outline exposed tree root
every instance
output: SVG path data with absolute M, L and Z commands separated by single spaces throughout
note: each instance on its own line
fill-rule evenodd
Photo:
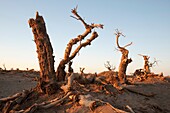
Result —
M 43 102 L 39 104 L 36 103 L 27 109 L 25 110 L 21 110 L 17 112 L 29 113 L 32 113 L 36 111 L 38 109 L 47 109 L 56 105 L 67 99 L 70 95 L 75 94 L 72 92 L 68 92 L 64 97 L 60 99 L 56 98 L 52 100 L 44 102 Z
M 19 109 L 22 104 L 29 96 L 33 91 L 34 90 L 28 91 L 29 90 L 25 90 L 21 93 L 18 93 L 12 96 L 11 96 L 4 98 L 3 97 L 0 101 L 1 101 L 0 105 L 1 104 L 0 106 L 2 106 L 2 112 L 5 113 L 9 113 L 11 110 L 14 111 L 18 109 Z
M 79 95 L 79 104 L 85 106 L 85 107 L 89 107 L 90 110 L 95 113 L 101 112 L 104 113 L 128 113 L 125 111 L 121 110 L 114 107 L 110 104 L 106 102 L 104 102 L 98 99 L 96 99 L 90 95 L 89 94 L 87 95 Z

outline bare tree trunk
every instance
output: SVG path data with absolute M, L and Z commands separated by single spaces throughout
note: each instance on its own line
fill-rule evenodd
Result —
M 65 65 L 69 62 L 75 57 L 82 47 L 86 47 L 87 45 L 91 45 L 91 43 L 94 39 L 98 37 L 98 36 L 97 32 L 93 32 L 91 37 L 84 42 L 82 44 L 81 41 L 89 34 L 90 34 L 92 29 L 95 28 L 99 28 L 97 27 L 103 28 L 103 25 L 101 24 L 93 24 L 89 25 L 79 16 L 77 12 L 77 8 L 74 8 L 72 11 L 72 12 L 74 16 L 71 16 L 74 18 L 81 21 L 85 27 L 86 31 L 82 34 L 73 39 L 71 39 L 67 45 L 66 49 L 65 50 L 64 59 L 61 60 L 56 72 L 57 81 L 61 81 L 65 80 L 66 73 L 65 70 Z M 80 43 L 80 44 L 71 54 L 72 46 L 78 43 L 79 41 Z
M 31 18 L 28 22 L 32 30 L 34 36 L 34 40 L 36 44 L 37 51 L 39 63 L 40 69 L 40 78 L 39 83 L 40 87 L 43 92 L 47 92 L 45 90 L 45 85 L 49 84 L 50 83 L 55 81 L 56 79 L 54 67 L 54 62 L 53 49 L 51 44 L 50 41 L 49 37 L 46 31 L 46 28 L 44 20 L 42 16 L 39 16 L 38 12 L 36 12 L 36 17 L 35 19 Z
M 122 33 L 117 30 L 115 34 L 116 34 L 116 43 L 118 47 L 119 51 L 121 51 L 122 55 L 120 64 L 119 65 L 118 77 L 120 81 L 120 83 L 125 83 L 126 81 L 126 71 L 128 64 L 132 62 L 132 61 L 131 57 L 130 59 L 128 59 L 128 55 L 129 51 L 126 49 L 124 48 L 131 45 L 132 43 L 132 42 L 128 44 L 123 47 L 120 46 L 118 40 L 120 36 L 120 35 L 124 36 Z
M 149 59 L 150 57 L 144 55 L 143 57 L 144 59 L 144 69 L 147 74 L 152 73 L 150 72 Z

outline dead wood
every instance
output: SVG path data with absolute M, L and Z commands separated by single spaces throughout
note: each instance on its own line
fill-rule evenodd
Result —
M 133 109 L 128 105 L 126 105 L 127 106 L 125 107 L 129 109 L 131 113 L 135 113 Z
M 36 44 L 37 51 L 39 63 L 40 69 L 40 73 L 39 88 L 40 88 L 42 92 L 46 93 L 45 88 L 44 88 L 46 84 L 52 82 L 56 80 L 54 66 L 54 62 L 53 49 L 48 35 L 46 29 L 45 22 L 42 16 L 39 15 L 37 11 L 36 14 L 36 18 L 34 19 L 32 18 L 28 20 L 29 25 L 32 29 L 32 30 L 34 37 L 34 41 Z
M 132 61 L 131 57 L 129 60 L 128 56 L 129 52 L 127 49 L 124 48 L 131 45 L 132 43 L 132 42 L 128 44 L 123 47 L 122 48 L 119 44 L 119 41 L 118 40 L 121 35 L 124 36 L 122 33 L 117 30 L 116 31 L 115 35 L 116 33 L 116 43 L 119 50 L 122 54 L 121 61 L 120 60 L 118 75 L 120 83 L 123 83 L 121 84 L 126 83 L 126 72 L 128 64 L 132 62 Z
M 80 81 L 84 83 L 86 82 L 86 78 L 80 74 L 78 73 L 72 73 L 68 78 L 67 84 L 62 86 L 61 87 L 62 91 L 63 89 L 66 94 L 69 90 L 70 92 L 70 90 L 72 86 L 72 84 L 74 80 L 78 80 L 80 83 Z
M 81 68 L 80 66 L 80 72 L 82 76 L 84 73 L 85 68 Z
M 103 65 L 110 71 L 113 71 L 117 68 L 116 67 L 111 65 L 109 61 L 107 61 L 106 64 Z
M 90 110 L 95 113 L 101 112 L 104 113 L 128 113 L 125 111 L 121 110 L 114 107 L 110 104 L 106 102 L 100 100 L 94 97 L 93 97 L 89 94 L 87 95 L 79 95 L 78 98 L 79 99 L 78 103 L 83 106 L 88 107 L 89 107 Z
M 46 109 L 51 107 L 63 101 L 71 95 L 75 93 L 71 92 L 68 92 L 64 97 L 58 100 L 54 100 L 50 101 L 50 103 L 44 106 L 41 107 Z
M 2 112 L 5 113 L 10 113 L 8 112 L 12 111 L 10 112 L 15 111 L 19 109 L 20 109 L 20 107 L 26 100 L 33 91 L 24 90 L 22 93 L 18 93 L 10 97 L 5 98 L 1 99 L 4 103 L 1 103 L 5 105 L 4 106 L 2 109 Z
M 14 94 L 14 95 L 3 98 L 0 99 L 0 102 L 5 102 L 16 99 L 18 97 L 22 95 L 22 93 L 18 93 Z
M 77 73 L 71 73 L 71 74 L 68 78 L 67 84 L 62 86 L 61 87 L 62 90 L 66 93 L 71 90 L 72 90 L 73 85 L 72 87 L 73 81 L 79 82 L 78 83 L 79 85 L 83 84 L 87 84 L 94 83 L 105 85 L 104 84 L 106 85 L 108 83 L 104 80 L 102 80 L 99 76 L 98 78 L 96 73 L 94 74 L 90 74 L 86 75 Z
M 81 21 L 83 24 L 86 30 L 85 31 L 83 34 L 79 35 L 75 38 L 70 40 L 66 47 L 64 55 L 64 59 L 61 60 L 57 69 L 56 76 L 58 81 L 64 81 L 65 79 L 66 74 L 65 69 L 65 65 L 73 59 L 79 52 L 82 47 L 86 47 L 87 45 L 91 45 L 91 43 L 94 39 L 98 37 L 98 33 L 97 32 L 93 32 L 91 37 L 88 39 L 83 43 L 81 43 L 85 38 L 88 34 L 90 34 L 93 28 L 103 28 L 103 25 L 101 24 L 92 24 L 90 25 L 85 22 L 77 12 L 77 8 L 75 8 L 72 10 L 72 14 L 75 15 L 71 17 L 73 17 L 77 20 Z M 71 53 L 73 45 L 78 44 L 76 43 L 80 42 L 79 46 Z
M 47 109 L 52 107 L 58 104 L 67 99 L 68 99 L 69 96 L 75 94 L 75 92 L 68 92 L 64 97 L 60 98 L 61 99 L 56 98 L 52 100 L 43 102 L 39 104 L 36 103 L 31 106 L 25 110 L 16 111 L 19 113 L 34 113 L 36 110 L 41 109 Z

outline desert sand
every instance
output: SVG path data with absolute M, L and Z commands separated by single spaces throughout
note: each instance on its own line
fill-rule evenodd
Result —
M 114 88 L 111 84 L 106 85 L 94 84 L 96 83 L 88 84 L 80 84 L 77 82 L 73 82 L 73 86 L 72 90 L 84 94 L 89 94 L 96 99 L 98 99 L 110 104 L 114 107 L 124 111 L 131 112 L 127 107 L 128 106 L 136 113 L 169 113 L 170 111 L 170 76 L 159 78 L 161 77 L 151 77 L 146 79 L 148 80 L 142 81 L 134 80 L 132 85 L 128 85 L 127 84 L 126 89 L 120 90 L 120 91 Z M 34 73 L 25 71 L 16 72 L 10 71 L 8 72 L 1 72 L 0 75 L 0 98 L 6 97 L 22 91 L 25 90 L 30 90 L 30 89 L 35 87 L 37 83 L 37 77 L 39 77 L 38 73 Z M 91 111 L 89 107 L 82 106 L 68 99 L 57 105 L 48 109 L 40 109 L 34 112 L 37 113 L 46 113 L 47 111 L 51 113 L 66 113 L 64 112 L 73 113 L 92 113 L 92 109 Z M 35 100 L 34 99 L 34 103 L 40 103 L 43 101 L 51 99 L 58 98 L 58 99 L 62 98 L 65 94 L 62 90 L 58 90 L 58 93 L 54 94 L 50 96 L 44 95 L 40 95 L 40 97 Z M 25 104 L 22 106 L 26 106 L 29 102 L 30 105 L 31 103 L 28 99 L 28 103 L 22 103 Z M 101 110 L 106 108 L 108 107 L 103 107 L 105 108 L 100 107 L 100 111 Z M 104 75 L 108 76 L 107 72 L 104 73 Z M 133 78 L 129 77 L 129 81 Z M 105 112 L 107 111 L 108 113 L 109 107 Z M 99 109 L 97 106 L 96 109 Z

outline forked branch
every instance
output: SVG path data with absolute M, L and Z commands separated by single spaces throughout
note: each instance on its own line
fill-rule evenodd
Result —
M 85 27 L 86 29 L 86 31 L 81 35 L 79 35 L 75 38 L 70 40 L 68 44 L 67 45 L 65 52 L 64 60 L 65 58 L 65 60 L 69 58 L 72 48 L 73 45 L 78 43 L 79 41 L 81 46 L 81 42 L 90 32 L 91 34 L 91 30 L 94 28 L 102 28 L 103 30 L 103 25 L 101 24 L 92 24 L 90 25 L 85 22 L 77 12 L 77 7 L 73 9 L 72 12 L 74 16 L 72 16 L 70 17 L 76 18 L 76 19 L 81 21 Z M 98 36 L 97 33 L 98 32 L 94 32 L 92 35 L 92 37 L 95 37 L 93 35 Z M 91 40 L 92 41 L 95 39 Z M 74 56 L 73 54 L 72 56 Z
M 132 45 L 132 42 L 122 47 L 119 45 L 119 37 L 121 36 L 125 37 L 125 35 L 117 29 L 115 30 L 116 32 L 115 31 L 116 39 L 116 43 L 118 48 L 120 49 L 124 49 L 129 46 Z
M 71 55 L 69 58 L 69 60 L 72 60 L 80 50 L 82 47 L 86 47 L 87 45 L 91 45 L 91 43 L 94 39 L 98 37 L 98 36 L 97 32 L 93 32 L 91 37 L 90 38 L 86 40 L 86 42 L 80 44 Z
M 84 74 L 84 72 L 85 68 L 81 68 L 80 66 L 80 73 L 83 74 Z
M 79 35 L 75 38 L 70 40 L 66 47 L 64 55 L 64 60 L 63 58 L 61 62 L 60 60 L 60 63 L 57 69 L 56 76 L 57 76 L 57 80 L 59 81 L 64 80 L 65 76 L 65 65 L 77 55 L 82 47 L 86 47 L 87 45 L 91 45 L 91 43 L 94 39 L 98 37 L 98 33 L 94 31 L 89 39 L 88 39 L 84 42 L 82 44 L 82 42 L 85 38 L 86 36 L 90 34 L 93 28 L 103 28 L 103 25 L 101 24 L 92 24 L 90 25 L 85 22 L 77 12 L 77 7 L 73 9 L 72 12 L 74 16 L 70 16 L 72 17 L 76 19 L 76 20 L 80 20 L 83 24 L 84 25 L 86 30 L 85 31 L 85 32 L 80 35 Z M 72 49 L 73 45 L 78 44 L 76 43 L 80 42 L 79 46 L 77 46 L 77 47 L 72 53 Z
M 82 22 L 86 29 L 88 29 L 90 26 L 92 30 L 94 28 L 96 27 L 97 28 L 102 28 L 102 30 L 104 25 L 102 24 L 94 24 L 94 23 L 90 25 L 87 24 L 81 17 L 77 12 L 77 8 L 79 8 L 77 7 L 73 9 L 72 8 L 72 12 L 74 16 L 70 16 L 72 17 L 76 19 L 76 20 L 80 20 Z
M 107 61 L 106 64 L 103 65 L 110 71 L 113 71 L 117 68 L 115 66 L 111 65 L 109 61 Z

